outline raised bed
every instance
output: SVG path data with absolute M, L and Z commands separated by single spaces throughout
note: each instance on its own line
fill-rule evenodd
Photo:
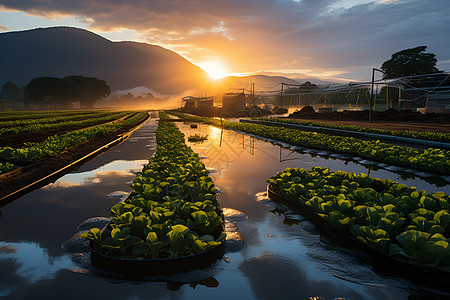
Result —
M 90 242 L 91 253 L 90 257 L 93 265 L 100 268 L 111 272 L 128 274 L 153 275 L 167 275 L 201 269 L 208 267 L 218 260 L 222 258 L 224 254 L 224 242 L 220 245 L 202 252 L 188 256 L 174 258 L 154 259 L 125 259 L 106 255 L 96 250 Z M 223 230 L 223 226 L 213 235 L 217 238 Z M 105 230 L 109 223 L 102 229 Z
M 127 199 L 111 207 L 113 218 L 102 230 L 92 229 L 81 236 L 91 241 L 91 258 L 94 265 L 112 272 L 132 274 L 169 274 L 207 267 L 223 255 L 225 238 L 223 216 L 216 198 L 216 189 L 197 153 L 185 144 L 183 135 L 173 123 L 161 122 L 156 132 L 157 152 L 134 180 L 131 187 L 133 191 Z M 164 113 L 160 113 L 161 118 L 167 117 Z
M 105 136 L 93 139 L 77 145 L 63 151 L 54 157 L 50 157 L 29 163 L 29 164 L 13 170 L 7 173 L 0 174 L 0 203 L 7 203 L 34 189 L 49 183 L 53 181 L 73 168 L 80 164 L 128 138 L 130 134 L 149 118 L 148 114 L 138 121 L 118 129 L 115 133 L 111 133 Z
M 333 228 L 322 218 L 317 215 L 310 209 L 300 205 L 286 198 L 271 190 L 268 185 L 267 193 L 270 198 L 275 201 L 286 205 L 295 210 L 310 221 L 323 234 L 331 241 L 345 248 L 357 249 L 364 253 L 364 258 L 375 267 L 379 266 L 383 268 L 376 271 L 384 272 L 387 276 L 390 273 L 409 278 L 419 282 L 425 281 L 443 287 L 450 282 L 450 273 L 423 266 L 416 266 L 391 256 L 382 254 L 360 243 L 354 238 Z M 450 286 L 446 288 L 450 291 Z
M 413 279 L 418 282 L 427 282 L 441 287 L 450 281 L 449 257 L 449 197 L 443 193 L 428 194 L 389 180 L 372 179 L 369 175 L 340 172 L 334 172 L 317 167 L 310 170 L 288 168 L 269 179 L 268 196 L 274 200 L 285 204 L 297 210 L 316 226 L 329 239 L 339 245 L 360 250 L 375 267 L 380 266 L 381 273 L 396 274 Z

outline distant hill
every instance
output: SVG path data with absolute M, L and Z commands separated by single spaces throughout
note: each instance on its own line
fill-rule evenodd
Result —
M 73 75 L 79 75 L 104 79 L 113 91 L 133 89 L 137 87 L 145 87 L 160 95 L 177 95 L 175 96 L 214 94 L 221 90 L 225 92 L 231 89 L 249 89 L 251 84 L 255 82 L 255 90 L 280 89 L 279 83 L 299 84 L 305 82 L 295 80 L 280 76 L 271 76 L 262 74 L 238 77 L 230 76 L 220 80 L 214 81 L 200 68 L 174 52 L 155 45 L 133 42 L 113 42 L 87 30 L 70 27 L 52 27 L 21 31 L 0 33 L 0 47 L 1 51 L 0 64 L 0 86 L 9 81 L 21 87 L 29 83 L 31 79 L 42 76 L 63 77 Z
M 0 64 L 0 86 L 9 80 L 20 87 L 28 84 L 31 79 L 42 76 L 64 77 L 70 75 L 78 75 L 95 77 L 105 80 L 112 90 L 130 89 L 139 86 L 146 86 L 157 92 L 170 95 L 174 95 L 203 86 L 205 81 L 209 80 L 206 72 L 191 63 L 176 53 L 158 46 L 143 43 L 131 42 L 113 42 L 87 30 L 69 27 L 54 27 L 12 32 L 0 33 L 0 47 L 1 51 Z
M 298 85 L 301 83 L 286 77 L 279 76 L 257 75 L 250 75 L 241 77 L 233 76 L 229 76 L 217 81 L 217 85 L 221 88 L 226 89 L 234 88 L 235 89 L 243 88 L 250 89 L 251 83 L 255 83 L 255 90 L 264 90 L 279 89 L 281 88 L 280 84 L 282 83 Z

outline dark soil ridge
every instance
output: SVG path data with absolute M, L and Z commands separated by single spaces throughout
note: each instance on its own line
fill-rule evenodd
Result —
M 0 147 L 19 147 L 28 142 L 38 142 L 42 141 L 48 137 L 55 135 L 59 135 L 67 133 L 71 131 L 102 125 L 123 120 L 135 114 L 131 114 L 126 116 L 112 121 L 95 123 L 88 126 L 77 126 L 65 127 L 58 129 L 44 131 L 34 132 L 29 132 L 15 135 L 11 135 L 0 137 Z
M 403 110 L 399 111 L 392 109 L 380 112 L 378 111 L 372 111 L 372 121 L 387 121 L 406 122 L 431 123 L 450 124 L 450 114 L 442 113 L 436 113 L 422 114 L 418 112 L 414 112 L 409 110 Z M 289 115 L 287 118 L 300 119 L 318 119 L 342 121 L 367 121 L 369 118 L 369 110 L 359 111 L 351 111 L 345 110 L 342 112 L 331 112 L 319 113 L 305 109 L 300 110 L 302 111 L 297 111 Z
M 131 130 L 149 119 L 149 114 L 141 120 L 133 124 L 120 128 L 115 132 L 103 137 L 88 141 L 65 150 L 55 157 L 51 157 L 41 160 L 37 163 L 33 163 L 18 170 L 0 175 L 0 202 L 6 203 L 11 201 L 32 189 L 35 189 L 54 181 L 63 175 L 71 171 L 77 165 L 74 165 L 60 173 L 56 174 L 47 180 L 40 182 L 25 190 L 13 195 L 12 194 L 42 179 L 82 158 L 100 148 L 117 139 L 122 135 L 126 139 Z M 94 155 L 96 156 L 104 151 L 102 151 Z M 123 139 L 116 142 L 118 143 L 123 141 Z M 4 205 L 0 204 L 0 207 Z

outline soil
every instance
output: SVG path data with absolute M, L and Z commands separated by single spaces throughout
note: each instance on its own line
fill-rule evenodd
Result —
M 368 123 L 369 111 L 351 111 L 320 113 L 308 111 L 304 112 L 302 111 L 293 113 L 285 118 L 303 121 L 311 121 L 330 124 L 353 125 L 377 129 L 427 132 L 450 133 L 450 114 L 439 114 L 433 113 L 424 115 L 420 113 L 409 111 L 403 111 L 389 110 L 382 112 L 373 112 L 372 117 L 372 122 Z
M 0 174 L 0 202 L 13 200 L 20 195 L 14 196 L 10 199 L 3 198 L 14 192 L 31 184 L 38 180 L 55 172 L 68 165 L 111 142 L 118 138 L 119 136 L 128 132 L 148 119 L 148 116 L 137 123 L 121 128 L 115 132 L 106 136 L 99 138 L 77 145 L 62 152 L 57 156 L 44 159 L 26 166 L 19 170 L 4 174 Z M 33 187 L 33 189 L 45 185 L 61 176 L 62 174 L 58 174 L 57 176 Z M 68 173 L 71 169 L 67 169 L 63 174 Z M 76 168 L 75 164 L 72 168 Z

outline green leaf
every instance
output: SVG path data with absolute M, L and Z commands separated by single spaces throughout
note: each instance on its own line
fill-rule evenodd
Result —
M 150 250 L 149 246 L 145 243 L 143 243 L 136 246 L 132 249 L 132 254 L 137 257 L 145 257 L 149 255 L 150 255 Z
M 178 255 L 178 251 L 182 248 L 184 241 L 184 236 L 182 232 L 174 230 L 171 230 L 168 234 L 167 232 L 167 236 L 169 240 L 170 249 L 169 251 L 171 255 L 171 257 L 177 257 Z
M 448 225 L 450 222 L 450 215 L 447 211 L 443 210 L 439 211 L 434 215 L 433 221 L 434 220 L 435 221 L 445 229 Z
M 200 240 L 201 240 L 206 243 L 211 242 L 209 241 L 214 241 L 214 237 L 212 235 L 206 234 L 204 236 L 203 234 L 200 238 Z

